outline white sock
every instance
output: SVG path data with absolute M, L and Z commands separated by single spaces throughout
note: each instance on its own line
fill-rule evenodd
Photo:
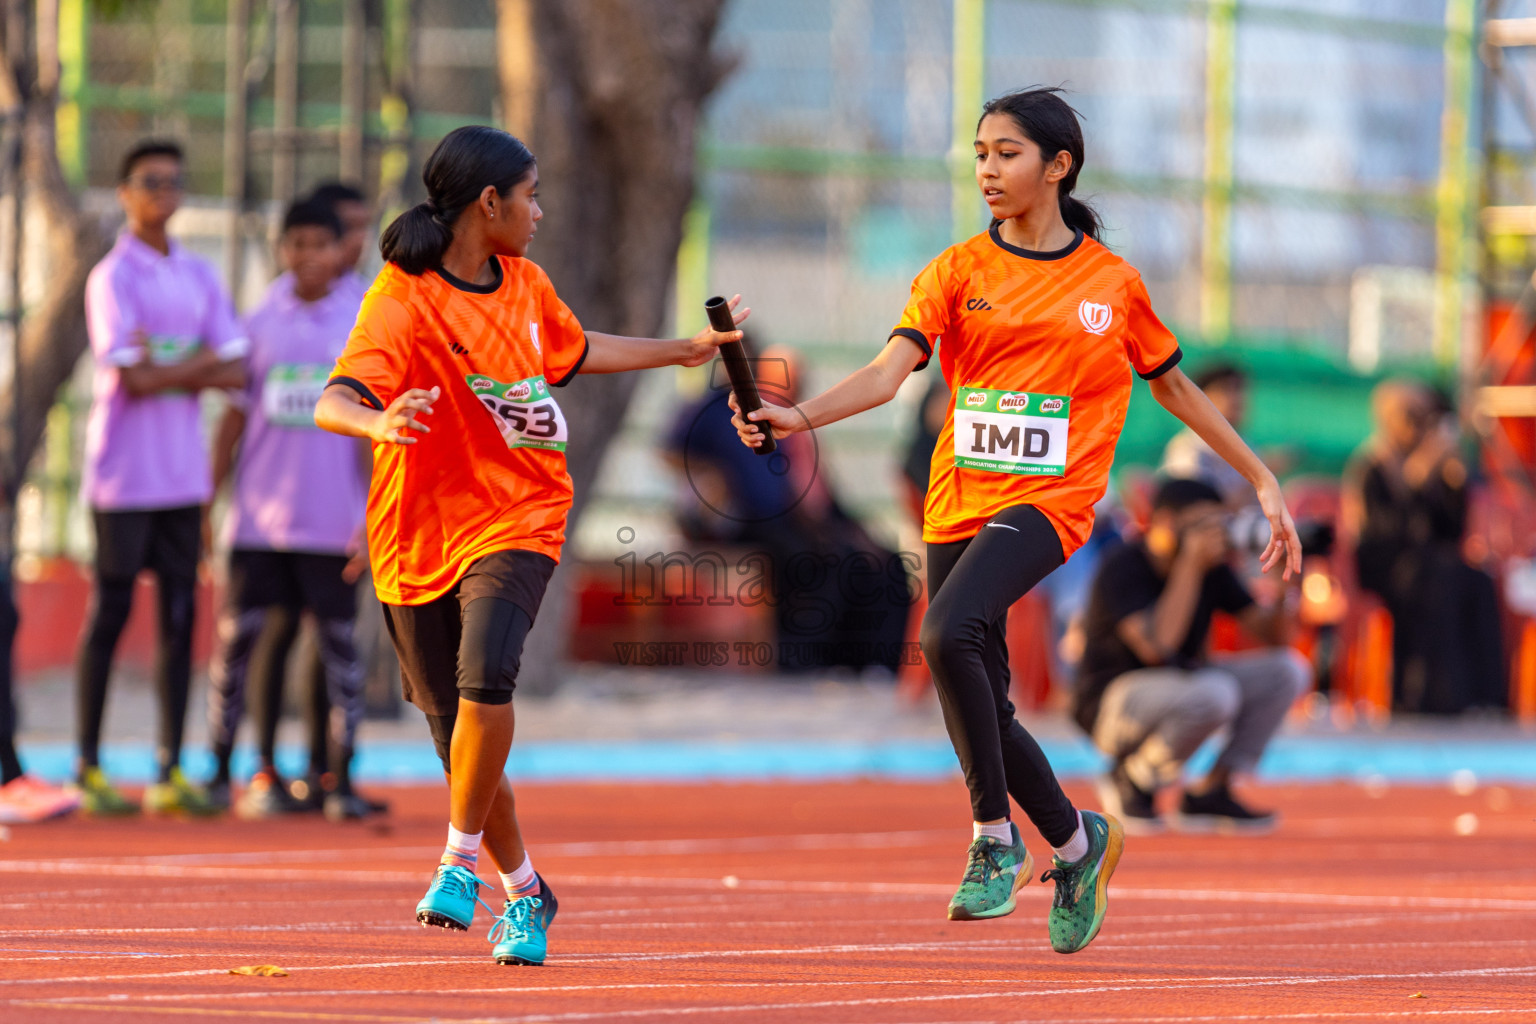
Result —
M 521 865 L 511 873 L 500 873 L 500 878 L 509 900 L 513 900 L 536 893 L 539 887 L 537 875 L 532 865 L 530 856 L 526 853 Z
M 473 870 L 476 862 L 483 835 L 483 832 L 469 834 L 461 832 L 450 824 L 447 843 L 443 859 L 444 863 L 458 864 Z
M 1088 853 L 1090 848 L 1088 838 L 1082 820 L 1080 810 L 1077 814 L 1077 828 L 1070 840 L 1061 847 L 1053 849 L 1057 859 L 1064 863 L 1069 864 L 1082 860 Z
M 973 839 L 988 836 L 1010 846 L 1014 843 L 1011 826 L 1007 819 L 1002 822 L 994 824 L 984 824 L 977 822 L 973 822 Z

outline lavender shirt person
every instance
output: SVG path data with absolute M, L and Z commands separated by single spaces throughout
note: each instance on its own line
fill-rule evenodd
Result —
M 173 241 L 166 256 L 126 231 L 89 275 L 86 291 L 88 333 L 97 367 L 87 428 L 83 495 L 92 508 L 105 511 L 169 509 L 204 504 L 211 498 L 212 484 L 196 393 L 164 392 L 142 397 L 131 397 L 121 379 L 120 368 L 141 362 L 146 349 L 155 365 L 179 364 L 205 345 L 224 360 L 239 358 L 248 350 L 245 335 L 212 266 Z
M 235 477 L 229 524 L 232 548 L 290 551 L 325 554 L 349 554 L 364 518 L 368 482 L 358 441 L 317 429 L 312 412 L 353 327 L 362 296 L 342 278 L 323 299 L 307 304 L 294 294 L 291 277 L 279 280 L 245 322 L 252 347 L 247 360 L 246 421 Z

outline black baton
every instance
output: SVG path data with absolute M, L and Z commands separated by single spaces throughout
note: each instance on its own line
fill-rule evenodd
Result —
M 721 343 L 719 350 L 744 420 L 748 413 L 761 409 L 763 404 L 758 392 L 751 364 L 742 341 Z M 712 329 L 717 332 L 732 333 L 738 329 L 733 320 L 732 313 L 724 296 L 715 296 L 706 301 L 705 308 Z M 755 450 L 758 455 L 766 455 L 776 451 L 776 443 L 769 425 L 747 420 L 763 438 L 762 443 Z

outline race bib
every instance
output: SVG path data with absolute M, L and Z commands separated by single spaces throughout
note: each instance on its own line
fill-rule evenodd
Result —
M 1070 397 L 1003 390 L 964 387 L 957 389 L 954 419 L 954 463 L 957 467 L 1005 473 L 1055 476 L 1064 475 L 1068 438 Z
M 200 340 L 197 336 L 150 335 L 145 339 L 151 363 L 160 366 L 179 364 L 191 357 L 200 344 Z
M 262 386 L 262 410 L 268 422 L 281 427 L 299 429 L 319 429 L 314 422 L 314 411 L 331 373 L 332 364 L 276 364 L 268 371 Z
M 509 448 L 529 447 L 565 452 L 568 436 L 566 421 L 542 374 L 505 385 L 485 375 L 466 375 L 466 381 L 492 416 Z

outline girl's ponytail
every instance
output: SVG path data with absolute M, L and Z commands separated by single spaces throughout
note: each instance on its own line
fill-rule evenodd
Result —
M 503 199 L 532 172 L 535 163 L 533 155 L 520 140 L 501 130 L 486 126 L 466 126 L 453 130 L 439 143 L 423 167 L 423 179 L 429 198 L 404 212 L 386 228 L 379 243 L 383 258 L 409 274 L 418 275 L 441 267 L 443 257 L 453 240 L 453 226 L 465 209 L 478 202 L 485 188 L 492 185 Z
M 441 266 L 442 259 L 453 238 L 452 230 L 439 218 L 435 204 L 430 199 L 405 211 L 388 226 L 381 237 L 380 248 L 383 259 L 396 265 L 409 274 L 418 275 Z
M 1089 204 L 1070 195 L 1065 188 L 1065 179 L 1058 194 L 1058 199 L 1062 217 L 1068 227 L 1080 231 L 1085 235 L 1097 241 L 1101 240 L 1102 222 L 1098 214 Z

